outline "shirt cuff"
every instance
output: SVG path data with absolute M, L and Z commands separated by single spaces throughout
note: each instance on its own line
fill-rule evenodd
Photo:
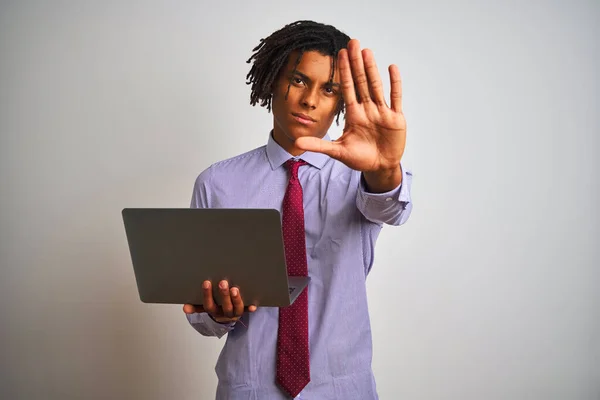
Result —
M 231 326 L 231 328 L 234 324 L 235 326 L 235 322 L 220 322 L 215 320 L 210 314 L 206 313 L 211 320 L 215 323 L 221 326 Z
M 234 328 L 235 322 L 227 323 L 220 323 L 216 321 L 207 313 L 195 313 L 186 315 L 191 325 L 199 332 L 204 335 L 209 336 L 217 336 L 219 339 Z
M 402 174 L 402 181 L 400 185 L 390 191 L 382 193 L 372 193 L 367 191 L 364 179 L 361 175 L 359 190 L 359 195 L 364 203 L 371 202 L 384 203 L 394 201 L 401 202 L 407 204 L 411 202 L 410 191 L 410 187 L 408 180 L 412 178 L 412 173 L 401 166 Z

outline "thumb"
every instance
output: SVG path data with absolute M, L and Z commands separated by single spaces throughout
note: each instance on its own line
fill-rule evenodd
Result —
M 339 160 L 342 153 L 340 143 L 333 141 L 326 140 L 314 137 L 302 137 L 296 139 L 295 143 L 296 147 L 302 150 L 307 151 L 322 153 Z
M 202 306 L 196 306 L 189 304 L 185 304 L 184 303 L 183 308 L 184 313 L 189 314 L 206 312 Z

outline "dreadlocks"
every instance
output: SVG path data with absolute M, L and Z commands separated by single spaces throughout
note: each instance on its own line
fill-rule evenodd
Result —
M 265 107 L 271 112 L 273 85 L 282 67 L 286 64 L 291 53 L 297 50 L 299 54 L 294 65 L 294 72 L 301 60 L 303 53 L 309 51 L 317 51 L 325 56 L 332 56 L 332 66 L 330 80 L 331 84 L 336 66 L 338 52 L 343 48 L 347 47 L 350 37 L 332 26 L 310 21 L 296 21 L 273 33 L 265 39 L 261 39 L 259 45 L 252 50 L 254 54 L 248 59 L 247 63 L 254 61 L 252 66 L 246 77 L 247 82 L 251 87 L 250 104 L 254 106 L 259 102 L 261 107 Z M 339 126 L 339 118 L 344 109 L 344 103 L 341 98 L 338 104 L 336 122 Z M 291 80 L 286 95 L 286 100 L 290 89 Z

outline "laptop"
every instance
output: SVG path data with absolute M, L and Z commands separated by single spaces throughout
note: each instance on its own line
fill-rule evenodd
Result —
M 218 282 L 224 279 L 232 286 L 238 287 L 245 305 L 253 305 L 265 307 L 285 307 L 291 305 L 309 282 L 309 277 L 291 277 L 287 274 L 281 225 L 281 213 L 274 209 L 227 209 L 207 208 L 203 209 L 179 208 L 124 208 L 122 215 L 140 300 L 146 303 L 190 304 L 203 305 L 202 282 L 209 279 L 213 284 L 213 296 L 219 305 Z

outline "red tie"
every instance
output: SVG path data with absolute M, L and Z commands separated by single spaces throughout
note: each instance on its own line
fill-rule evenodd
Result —
M 277 353 L 277 381 L 286 392 L 293 397 L 297 396 L 310 380 L 308 328 L 308 286 L 299 296 L 292 305 L 279 309 L 279 323 Z M 289 276 L 308 276 L 306 252 L 303 201 L 302 190 L 298 177 L 298 171 L 299 167 L 308 163 L 289 159 L 285 165 L 290 171 L 290 178 L 283 202 L 282 223 L 282 228 L 286 260 Z

